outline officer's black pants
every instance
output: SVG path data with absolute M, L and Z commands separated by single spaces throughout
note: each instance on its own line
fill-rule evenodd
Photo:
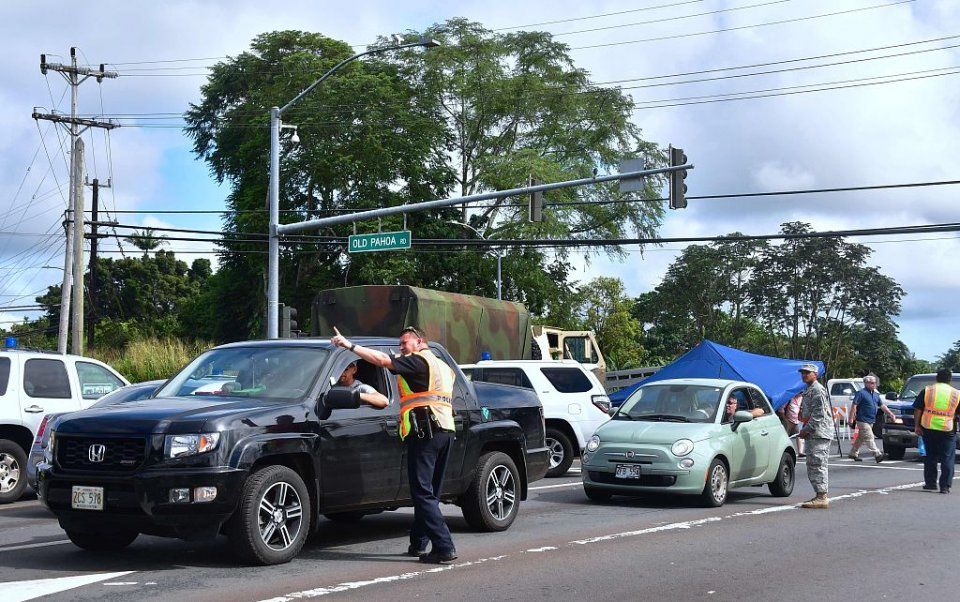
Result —
M 408 439 L 408 473 L 411 495 L 414 503 L 415 517 L 410 533 L 411 546 L 417 549 L 426 549 L 428 541 L 432 543 L 432 551 L 442 554 L 453 553 L 455 549 L 450 532 L 439 507 L 439 498 L 448 457 L 452 446 L 453 433 L 434 430 L 434 436 L 430 438 L 418 439 L 414 433 Z
M 926 455 L 924 459 L 924 476 L 925 484 L 929 486 L 935 486 L 939 484 L 940 489 L 949 489 L 953 482 L 956 448 L 956 433 L 952 431 L 947 432 L 923 429 L 923 438 L 926 449 Z M 938 464 L 940 468 L 939 483 L 937 478 L 938 474 Z

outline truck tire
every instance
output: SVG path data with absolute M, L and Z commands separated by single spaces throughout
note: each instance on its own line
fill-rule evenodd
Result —
M 0 504 L 12 503 L 20 498 L 27 484 L 26 466 L 27 462 L 26 452 L 16 443 L 10 440 L 0 439 Z
M 488 452 L 480 457 L 472 480 L 461 501 L 461 509 L 465 520 L 472 527 L 480 531 L 503 531 L 510 527 L 519 512 L 521 483 L 515 463 L 509 456 L 501 452 Z
M 726 465 L 720 458 L 715 458 L 712 462 L 707 472 L 705 485 L 700 497 L 702 504 L 707 507 L 720 507 L 725 503 L 729 489 L 729 476 Z
M 550 467 L 545 476 L 551 478 L 564 476 L 568 472 L 576 454 L 572 443 L 568 435 L 561 430 L 555 427 L 550 426 L 546 428 L 545 438 L 545 442 L 550 452 Z
M 782 455 L 775 480 L 768 484 L 769 492 L 776 497 L 789 497 L 792 493 L 794 487 L 795 477 L 795 463 L 791 454 L 785 451 Z
M 310 530 L 311 510 L 308 491 L 301 477 L 290 468 L 280 465 L 262 467 L 247 478 L 242 488 L 237 511 L 230 521 L 228 535 L 240 560 L 252 564 L 269 565 L 289 562 L 299 553 L 305 543 Z
M 887 456 L 891 460 L 902 460 L 905 455 L 905 448 L 902 446 L 890 444 L 884 444 L 884 450 Z
M 97 532 L 80 532 L 66 529 L 66 533 L 71 542 L 78 547 L 85 550 L 99 552 L 117 551 L 127 547 L 140 535 L 137 531 L 123 530 L 116 530 Z

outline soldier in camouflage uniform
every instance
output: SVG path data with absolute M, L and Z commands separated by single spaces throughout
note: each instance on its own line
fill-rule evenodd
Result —
M 816 493 L 815 497 L 801 505 L 800 507 L 826 509 L 829 505 L 827 496 L 828 486 L 828 466 L 829 448 L 834 436 L 834 425 L 829 398 L 825 388 L 817 381 L 818 367 L 812 364 L 805 364 L 799 370 L 803 381 L 807 386 L 803 392 L 800 413 L 800 421 L 804 424 L 798 436 L 806 440 L 807 471 L 809 479 Z

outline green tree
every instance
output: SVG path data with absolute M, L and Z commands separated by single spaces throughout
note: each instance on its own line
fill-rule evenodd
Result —
M 937 359 L 937 364 L 938 368 L 948 368 L 955 372 L 960 372 L 960 339 L 953 344 L 953 346 Z
M 284 119 L 299 126 L 300 145 L 283 144 L 280 198 L 284 221 L 296 221 L 333 212 L 387 206 L 522 185 L 531 174 L 546 181 L 588 176 L 596 170 L 612 169 L 624 155 L 643 156 L 652 166 L 663 160 L 657 149 L 642 140 L 638 129 L 629 121 L 633 104 L 620 90 L 590 85 L 588 74 L 574 65 L 566 46 L 539 32 L 497 33 L 458 18 L 425 31 L 444 45 L 432 51 L 399 52 L 349 64 L 303 99 Z M 353 52 L 347 44 L 311 32 L 283 31 L 258 35 L 249 51 L 215 65 L 202 91 L 202 100 L 187 112 L 187 132 L 193 137 L 195 152 L 208 163 L 217 179 L 230 183 L 229 207 L 247 212 L 227 215 L 225 233 L 266 233 L 266 215 L 250 209 L 262 209 L 267 190 L 268 140 L 266 126 L 269 107 L 286 103 L 327 69 Z M 438 252 L 421 249 L 406 253 L 349 255 L 338 245 L 312 237 L 286 240 L 281 253 L 281 300 L 306 310 L 317 291 L 328 287 L 396 282 L 488 296 L 495 294 L 495 260 L 489 255 L 447 247 Z M 615 186 L 599 186 L 551 195 L 552 208 L 544 224 L 530 224 L 517 200 L 494 201 L 464 212 L 453 209 L 411 215 L 406 223 L 418 238 L 468 238 L 474 235 L 450 221 L 466 221 L 492 239 L 556 236 L 571 238 L 655 233 L 663 211 L 658 203 L 586 204 L 582 201 L 622 198 Z M 225 241 L 221 265 L 232 277 L 216 281 L 226 295 L 216 319 L 227 321 L 237 339 L 257 331 L 262 313 L 262 245 Z M 526 301 L 540 315 L 569 316 L 571 287 L 543 275 L 567 277 L 563 255 L 553 261 L 537 250 L 509 250 L 504 257 L 504 298 Z M 356 226 L 362 232 L 402 227 L 400 217 Z M 320 236 L 343 236 L 353 231 L 347 226 L 325 229 Z M 652 180 L 640 197 L 656 197 L 659 182 Z
M 153 228 L 146 227 L 141 230 L 134 230 L 130 236 L 122 238 L 126 241 L 144 252 L 144 258 L 148 257 L 149 251 L 154 250 L 167 243 L 165 235 L 156 236 Z
M 639 366 L 648 358 L 642 344 L 642 328 L 640 322 L 630 314 L 631 301 L 625 293 L 623 282 L 619 278 L 605 277 L 598 277 L 579 287 L 580 313 L 584 327 L 595 332 L 599 346 L 606 358 L 608 369 L 625 369 Z

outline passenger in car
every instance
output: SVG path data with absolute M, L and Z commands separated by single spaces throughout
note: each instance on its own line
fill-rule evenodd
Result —
M 731 422 L 734 414 L 738 410 L 739 402 L 736 396 L 730 395 L 727 400 L 725 406 L 725 412 L 723 422 Z M 747 410 L 754 417 L 758 417 L 764 415 L 764 410 L 761 408 L 755 408 Z
M 357 363 L 355 360 L 345 368 L 338 381 L 338 386 L 344 387 L 354 391 L 359 391 L 360 400 L 368 405 L 381 410 L 389 405 L 388 399 L 373 387 L 360 381 L 355 377 L 358 367 Z

